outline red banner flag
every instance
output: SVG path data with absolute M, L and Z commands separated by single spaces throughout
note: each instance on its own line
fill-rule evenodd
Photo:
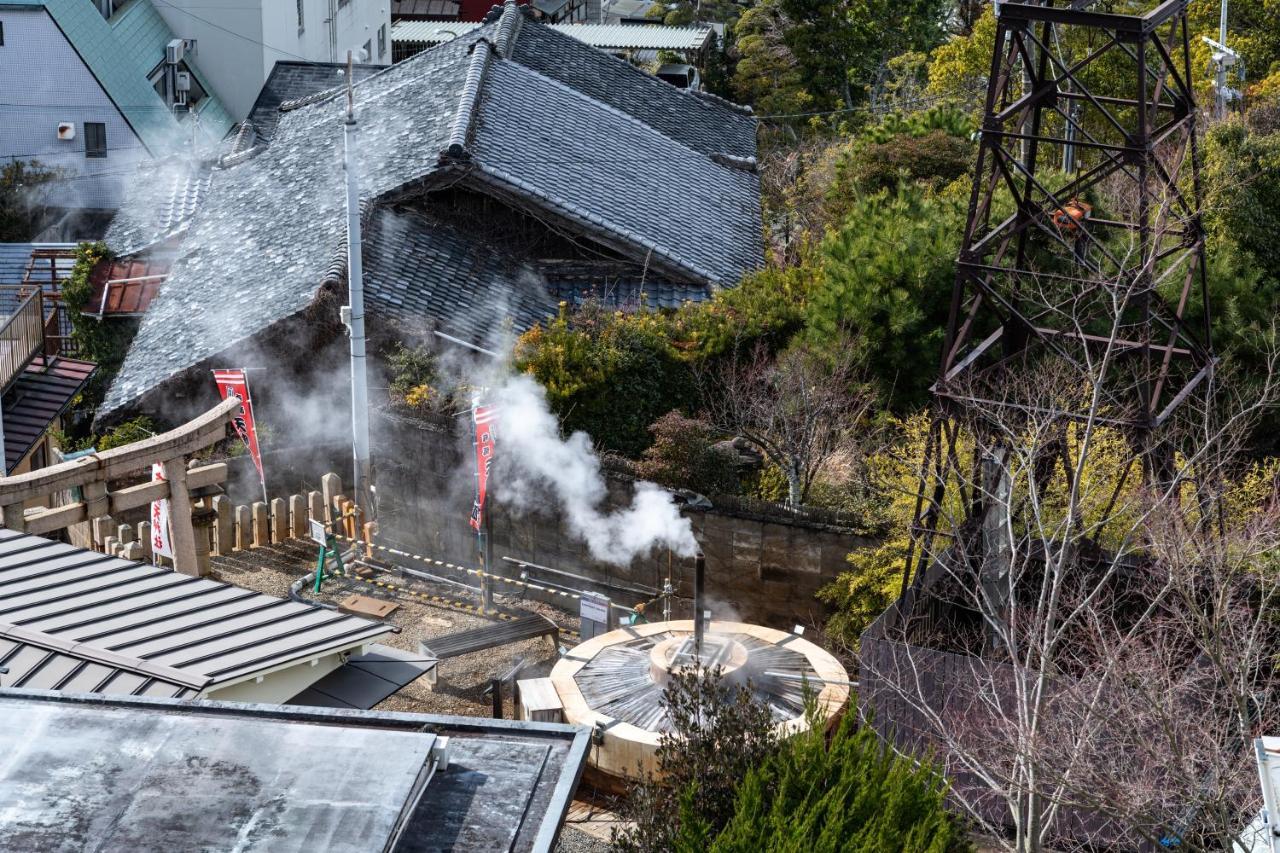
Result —
M 477 404 L 473 406 L 472 416 L 475 429 L 476 479 L 476 494 L 470 519 L 471 526 L 479 533 L 483 520 L 483 513 L 487 490 L 487 483 L 494 457 L 497 411 L 495 407 Z
M 213 370 L 214 378 L 222 398 L 234 397 L 242 403 L 241 413 L 232 420 L 234 428 L 247 447 L 260 477 L 265 492 L 265 477 L 258 442 L 251 400 L 244 369 Z

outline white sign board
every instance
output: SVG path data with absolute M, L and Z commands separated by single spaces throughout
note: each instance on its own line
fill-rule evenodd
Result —
M 581 618 L 604 623 L 609 623 L 609 599 L 602 597 L 584 594 L 580 600 L 580 614 Z
M 310 519 L 309 524 L 310 538 L 322 547 L 327 545 L 327 533 L 323 522 L 315 519 Z

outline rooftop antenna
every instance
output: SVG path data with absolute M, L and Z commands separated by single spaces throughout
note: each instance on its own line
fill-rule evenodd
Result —
M 350 334 L 351 393 L 354 462 L 353 471 L 355 500 L 367 519 L 373 517 L 367 386 L 362 269 L 360 207 L 357 169 L 355 156 L 357 124 L 354 114 L 352 78 L 352 52 L 348 50 L 346 75 L 347 93 L 347 109 L 344 127 L 344 167 L 346 174 L 346 194 L 349 304 L 341 309 L 342 319 Z

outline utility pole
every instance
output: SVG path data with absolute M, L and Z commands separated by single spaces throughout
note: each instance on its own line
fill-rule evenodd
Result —
M 366 363 L 362 269 L 360 207 L 356 155 L 357 122 L 354 116 L 352 80 L 352 52 L 347 53 L 347 112 L 344 128 L 344 168 L 346 172 L 349 304 L 343 308 L 343 319 L 350 333 L 351 392 L 354 467 L 354 496 L 367 521 L 373 517 Z
M 1215 117 L 1220 120 L 1226 117 L 1228 103 L 1241 97 L 1241 92 L 1230 88 L 1227 84 L 1229 70 L 1239 65 L 1238 77 L 1242 82 L 1244 78 L 1244 67 L 1238 52 L 1227 46 L 1227 34 L 1228 0 L 1221 0 L 1219 33 L 1216 41 L 1207 37 L 1202 37 L 1204 42 L 1212 48 L 1212 60 L 1215 70 Z

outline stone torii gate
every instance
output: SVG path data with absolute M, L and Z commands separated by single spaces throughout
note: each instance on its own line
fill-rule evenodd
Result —
M 182 574 L 200 576 L 192 516 L 191 490 L 221 484 L 226 478 L 226 465 L 217 464 L 187 469 L 187 457 L 226 438 L 228 426 L 240 409 L 239 401 L 231 397 L 180 427 L 144 440 L 16 476 L 0 477 L 0 510 L 5 528 L 39 535 L 54 532 L 79 523 L 149 505 L 152 501 L 169 498 L 175 570 Z M 149 470 L 154 463 L 161 463 L 164 480 L 150 481 L 111 492 L 109 482 Z M 79 501 L 54 507 L 27 505 L 79 487 L 82 497 Z

